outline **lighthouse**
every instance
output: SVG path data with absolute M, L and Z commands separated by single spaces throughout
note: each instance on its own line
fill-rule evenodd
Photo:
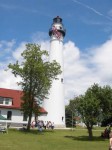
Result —
M 65 112 L 64 95 L 64 67 L 63 50 L 63 40 L 65 36 L 66 30 L 65 32 L 64 26 L 62 22 L 62 17 L 61 19 L 58 15 L 57 17 L 53 19 L 53 22 L 50 29 L 49 28 L 50 44 L 50 48 L 49 61 L 52 62 L 54 60 L 60 64 L 62 73 L 61 74 L 57 76 L 58 80 L 53 80 L 51 88 L 49 93 L 50 93 L 48 97 L 49 98 L 44 101 L 44 107 L 45 109 L 48 113 L 44 120 L 54 122 L 56 128 L 57 127 L 65 127 Z

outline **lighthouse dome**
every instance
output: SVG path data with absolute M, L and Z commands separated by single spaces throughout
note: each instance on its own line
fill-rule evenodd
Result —
M 51 27 L 49 31 L 49 36 L 52 36 L 54 29 L 58 31 L 56 32 L 60 32 L 62 35 L 64 37 L 66 33 L 66 29 L 65 31 L 64 26 L 62 23 L 62 19 L 58 16 L 57 17 L 53 19 L 53 22 Z

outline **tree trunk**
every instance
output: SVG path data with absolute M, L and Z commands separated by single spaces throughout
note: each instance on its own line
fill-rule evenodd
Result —
M 93 136 L 92 129 L 92 127 L 87 127 L 89 135 L 89 140 L 92 140 Z
M 27 131 L 29 131 L 31 126 L 31 122 L 33 109 L 33 99 L 31 99 L 30 106 L 29 118 L 27 127 Z
M 30 88 L 30 91 L 29 91 L 29 106 L 31 106 L 29 107 L 30 111 L 29 111 L 29 115 L 28 116 L 29 116 L 28 125 L 27 125 L 27 131 L 30 131 L 30 127 L 31 127 L 32 112 L 33 112 L 33 102 L 34 102 L 34 98 L 32 97 L 33 94 L 32 93 L 31 90 L 32 88 Z M 33 87 L 31 86 L 32 85 L 32 82 L 30 82 L 31 85 L 30 85 L 30 87 Z M 33 81 L 30 79 L 30 81 Z
M 31 126 L 32 113 L 32 111 L 29 115 L 29 118 L 27 127 L 27 131 L 29 131 Z

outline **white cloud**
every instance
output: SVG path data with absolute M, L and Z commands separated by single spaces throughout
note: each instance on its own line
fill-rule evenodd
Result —
M 11 51 L 11 49 L 14 45 L 15 44 L 15 40 L 7 41 L 2 40 L 1 42 L 0 40 L 0 48 L 2 48 L 6 47 L 6 49 L 10 49 Z
M 95 49 L 95 54 L 93 56 L 93 62 L 95 65 L 97 70 L 97 74 L 99 75 L 103 82 L 107 82 L 108 84 L 112 84 L 112 68 L 111 70 L 112 66 L 112 40 L 108 40 L 108 41 L 104 43 L 104 44 L 99 47 Z
M 2 60 L 3 58 L 1 57 L 4 57 L 4 59 L 6 55 L 10 55 L 13 48 L 15 44 L 15 40 L 7 41 L 2 40 L 1 42 L 0 40 L 0 56 Z
M 42 41 L 46 41 L 47 37 L 48 39 L 48 34 L 44 32 L 37 32 L 33 34 L 32 37 L 32 41 L 35 43 L 41 43 Z
M 65 62 L 65 96 L 66 94 L 65 100 L 67 104 L 68 99 L 72 98 L 80 94 L 84 94 L 88 87 L 90 87 L 92 84 L 97 83 L 101 85 L 112 85 L 112 60 L 111 62 L 112 54 L 112 40 L 108 40 L 103 44 L 93 48 L 89 48 L 85 53 L 80 51 L 75 45 L 73 42 L 69 42 L 65 44 L 66 46 L 64 51 L 65 53 Z
M 40 41 L 39 44 L 41 46 L 41 50 L 45 50 L 49 52 L 50 48 L 50 44 L 49 41 Z M 38 42 L 37 41 L 37 43 L 38 43 Z
M 80 94 L 84 94 L 88 87 L 95 83 L 99 83 L 101 85 L 112 85 L 112 60 L 111 62 L 112 54 L 112 41 L 111 39 L 100 45 L 96 47 L 89 48 L 86 52 L 82 52 L 75 44 L 74 42 L 70 41 L 64 44 L 64 68 L 65 68 L 64 72 L 65 80 L 64 79 L 65 87 L 65 103 L 67 104 L 69 99 L 70 99 Z M 8 61 L 4 63 L 5 62 L 0 61 L 0 87 L 16 89 L 17 89 L 21 88 L 17 86 L 17 82 L 21 79 L 20 78 L 16 78 L 12 75 L 10 71 L 4 71 L 5 65 L 6 67 L 9 62 L 12 62 L 16 60 L 20 60 L 21 62 L 21 53 L 25 48 L 25 43 L 27 42 L 23 42 L 12 52 L 12 57 L 8 57 Z M 50 42 L 48 41 L 40 41 L 36 40 L 34 41 L 40 45 L 41 45 L 41 49 L 44 50 L 49 50 L 50 48 Z
M 18 78 L 15 78 L 11 72 L 10 71 L 6 71 L 2 69 L 2 71 L 0 68 L 0 73 L 1 71 L 0 76 L 0 87 L 3 88 L 16 89 L 20 89 L 20 86 L 17 85 L 17 82 L 21 81 L 20 80 L 19 76 Z
M 17 49 L 13 50 L 14 49 L 13 47 L 15 43 L 15 41 L 9 42 L 11 41 L 0 41 L 0 42 L 4 48 L 4 44 L 6 49 L 10 49 L 11 56 L 7 55 L 5 57 L 5 61 L 3 60 L 4 61 L 0 61 L 0 73 L 1 71 L 0 76 L 0 87 L 3 88 L 19 89 L 21 88 L 17 85 L 17 82 L 21 81 L 20 80 L 20 78 L 19 77 L 15 78 L 13 74 L 8 70 L 6 69 L 9 67 L 7 67 L 9 63 L 14 63 L 16 59 L 17 60 L 21 61 L 22 57 L 21 59 L 21 53 L 24 49 L 25 48 L 25 44 L 24 42 L 19 45 Z M 5 71 L 6 70 L 8 71 Z
M 13 58 L 13 59 L 21 61 L 20 60 L 22 59 L 21 54 L 25 49 L 26 42 L 22 42 L 14 51 L 12 54 Z

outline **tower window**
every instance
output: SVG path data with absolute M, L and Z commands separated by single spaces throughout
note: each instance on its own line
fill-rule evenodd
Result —
M 64 118 L 62 115 L 62 120 L 63 122 Z
M 63 83 L 63 78 L 61 78 L 61 82 Z

